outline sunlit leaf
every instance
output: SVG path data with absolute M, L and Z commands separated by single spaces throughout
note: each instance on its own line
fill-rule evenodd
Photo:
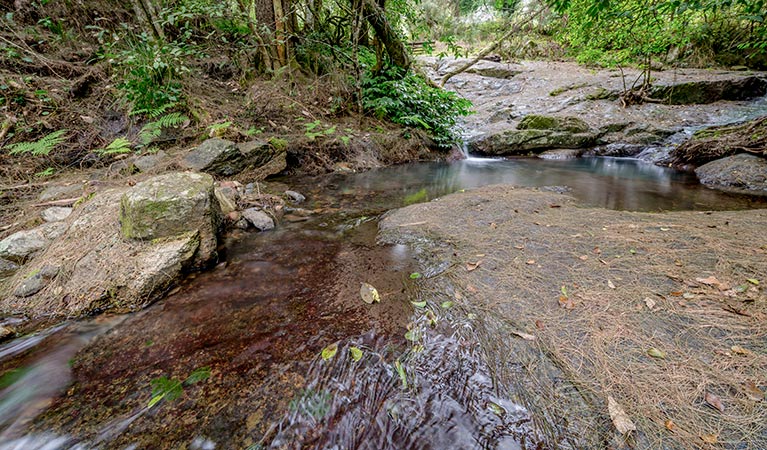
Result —
M 445 309 L 448 309 L 452 307 L 454 303 L 451 301 L 445 301 L 441 303 L 441 307 Z
M 609 281 L 608 279 L 607 284 L 610 289 L 616 289 L 616 287 L 614 283 L 610 280 Z
M 352 360 L 355 362 L 359 362 L 363 355 L 363 351 L 359 348 L 355 346 L 353 346 L 349 348 Z
M 667 430 L 672 432 L 675 431 L 675 423 L 670 419 L 669 419 L 665 421 L 664 425 Z
M 334 357 L 338 351 L 338 347 L 337 343 L 333 343 L 323 348 L 321 355 L 322 359 L 326 361 Z
M 472 271 L 476 269 L 481 265 L 482 261 L 480 260 L 475 263 L 467 263 L 466 266 L 466 270 L 468 271 Z
M 652 347 L 647 350 L 647 354 L 652 357 L 655 358 L 661 359 L 665 359 L 666 355 L 664 352 L 656 348 Z
M 731 348 L 732 352 L 739 355 L 746 356 L 750 355 L 753 353 L 751 351 L 741 346 L 737 345 L 732 345 Z
M 516 331 L 512 331 L 511 333 L 525 340 L 534 341 L 536 338 L 536 336 L 527 333 Z
M 361 284 L 360 293 L 361 299 L 366 303 L 370 304 L 375 303 L 380 303 L 380 297 L 378 292 L 376 288 L 369 284 L 364 282 Z
M 415 273 L 411 273 L 409 277 L 411 279 L 418 279 L 422 277 L 422 274 L 421 274 L 417 272 L 413 272 Z
M 753 401 L 758 402 L 765 400 L 765 393 L 753 382 L 750 381 L 745 383 L 745 392 L 748 398 Z
M 501 417 L 505 416 L 506 412 L 506 410 L 501 406 L 491 401 L 488 401 L 487 404 L 488 409 L 498 416 Z
M 760 282 L 758 279 L 752 278 L 748 278 L 747 281 L 752 284 L 757 286 L 761 283 Z
M 636 431 L 636 426 L 620 405 L 615 401 L 613 397 L 608 396 L 608 411 L 611 419 L 615 427 L 621 434 L 625 434 L 631 431 Z
M 417 302 L 411 302 L 415 307 L 420 308 L 424 308 L 427 306 L 427 302 L 425 301 L 421 301 Z

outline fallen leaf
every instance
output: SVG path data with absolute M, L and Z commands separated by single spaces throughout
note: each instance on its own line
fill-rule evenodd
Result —
M 760 282 L 758 279 L 750 278 L 746 280 L 752 284 L 757 286 L 761 283 Z
M 758 402 L 765 400 L 765 395 L 763 391 L 753 382 L 750 381 L 745 383 L 745 392 L 748 398 L 753 401 Z
M 524 249 L 524 246 L 519 245 L 515 245 L 514 248 L 520 250 Z
M 702 278 L 696 278 L 696 281 L 703 284 L 712 286 L 716 286 L 720 284 L 721 284 L 717 278 L 713 276 L 708 276 L 710 277 Z
M 753 353 L 749 350 L 745 348 L 738 345 L 732 345 L 731 348 L 732 352 L 739 355 L 746 356 L 751 354 Z
M 588 256 L 587 255 L 583 255 L 578 258 L 583 261 L 584 261 L 588 260 Z
M 476 269 L 481 265 L 482 261 L 480 260 L 475 263 L 467 263 L 466 266 L 466 270 L 468 271 L 472 271 Z
M 422 274 L 421 274 L 417 272 L 413 272 L 415 273 L 411 273 L 409 277 L 411 278 L 409 279 L 418 279 L 422 277 Z
M 506 410 L 501 406 L 493 402 L 489 401 L 487 404 L 488 409 L 500 417 L 502 417 L 506 414 Z
M 596 254 L 601 254 L 601 251 L 599 247 L 594 247 L 593 252 Z
M 636 250 L 633 248 L 632 247 L 629 251 L 632 255 L 636 254 Z
M 667 419 L 664 424 L 666 429 L 669 431 L 675 431 L 675 423 L 672 421 L 674 420 Z
M 680 291 L 673 291 L 668 294 L 672 296 L 678 297 L 682 296 L 683 293 Z
M 454 303 L 451 301 L 445 301 L 441 303 L 441 307 L 444 309 L 448 309 L 452 307 Z
M 322 359 L 326 361 L 332 358 L 336 355 L 338 348 L 338 347 L 337 343 L 334 343 L 327 346 L 322 350 L 321 355 Z
M 723 413 L 725 410 L 724 406 L 720 398 L 714 394 L 707 392 L 704 397 L 706 402 L 712 407 Z
M 572 309 L 576 306 L 575 305 L 574 301 L 570 298 L 565 296 L 560 296 L 559 299 L 559 303 L 560 307 L 567 309 Z
M 636 426 L 620 405 L 610 396 L 608 396 L 608 411 L 611 419 L 616 428 L 621 434 L 625 434 L 631 431 L 636 431 Z
M 660 227 L 660 230 L 663 231 L 669 231 L 670 229 L 671 228 L 664 227 Z
M 704 442 L 710 444 L 714 444 L 718 443 L 718 435 L 712 434 L 704 434 L 699 437 L 704 441 Z
M 648 309 L 653 310 L 654 306 L 655 308 L 656 303 L 654 300 L 649 297 L 645 297 L 644 301 Z
M 467 317 L 469 320 L 473 320 L 477 319 L 477 315 L 473 313 L 469 313 L 468 312 Z
M 664 352 L 656 348 L 652 347 L 647 350 L 647 354 L 652 357 L 655 358 L 661 359 L 665 359 L 666 355 Z
M 414 342 L 419 340 L 419 335 L 417 331 L 415 330 L 409 330 L 405 333 L 404 337 L 408 340 Z
M 411 302 L 415 307 L 420 308 L 425 308 L 427 304 L 427 302 L 425 301 L 421 301 L 417 302 Z
M 691 299 L 695 298 L 695 295 L 691 293 L 687 292 L 684 292 L 682 295 L 683 298 L 686 299 Z
M 495 229 L 497 228 L 497 224 L 493 222 L 493 223 L 490 224 L 490 228 Z
M 541 331 L 544 327 L 544 323 L 540 320 L 536 320 L 535 323 L 536 328 L 541 329 Z
M 472 285 L 467 285 L 467 290 L 472 293 L 476 293 L 478 291 L 476 287 Z
M 529 265 L 533 265 L 537 262 L 536 261 L 532 259 L 525 262 L 527 263 L 525 264 Z
M 349 350 L 352 358 L 354 362 L 358 362 L 362 357 L 363 355 L 363 351 L 357 347 L 356 346 L 352 346 Z
M 612 281 L 610 280 L 608 280 L 607 283 L 609 288 L 614 289 L 616 289 L 616 287 Z
M 376 303 L 380 303 L 380 297 L 378 292 L 376 288 L 369 284 L 365 282 L 361 283 L 360 294 L 361 298 L 364 302 L 369 304 Z
M 677 259 L 674 262 L 675 265 L 679 267 L 683 266 L 683 264 L 681 260 Z
M 525 340 L 533 341 L 536 340 L 536 336 L 527 333 L 516 331 L 512 331 L 511 333 Z

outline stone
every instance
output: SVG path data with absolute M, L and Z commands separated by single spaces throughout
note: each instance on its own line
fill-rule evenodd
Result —
M 13 234 L 0 241 L 0 257 L 16 263 L 23 263 L 35 254 L 45 249 L 50 244 L 50 240 L 44 236 L 40 229 L 34 229 L 20 231 Z
M 529 129 L 527 130 L 506 130 L 502 132 L 481 137 L 469 143 L 470 151 L 474 153 L 488 155 L 517 155 L 543 151 L 543 150 L 569 148 L 586 148 L 595 145 L 597 141 L 597 135 L 590 133 L 576 133 L 545 130 Z
M 248 229 L 250 225 L 248 221 L 244 218 L 240 218 L 235 224 L 235 228 L 241 229 L 242 230 L 246 230 Z
M 56 239 L 64 235 L 68 229 L 69 226 L 63 222 L 51 222 L 43 224 L 36 228 L 36 229 L 40 231 L 44 237 L 50 240 Z
M 14 291 L 14 296 L 21 298 L 32 296 L 42 290 L 58 273 L 60 269 L 58 267 L 50 265 L 45 265 L 35 273 L 26 278 Z
M 140 172 L 146 172 L 156 167 L 167 158 L 167 154 L 161 150 L 162 151 L 141 156 L 135 159 L 133 166 Z
M 548 130 L 575 133 L 584 133 L 590 130 L 589 125 L 584 121 L 576 117 L 567 116 L 563 117 L 539 115 L 535 114 L 529 114 L 524 117 L 516 127 L 520 130 Z
M 241 172 L 246 167 L 246 160 L 243 154 L 233 142 L 219 138 L 212 138 L 205 141 L 186 155 L 181 162 L 183 166 L 195 170 L 209 173 L 221 176 L 231 176 Z
M 695 172 L 702 184 L 714 188 L 757 195 L 767 195 L 767 159 L 753 155 L 743 153 L 712 161 L 697 168 Z
M 245 159 L 247 166 L 259 167 L 269 162 L 277 153 L 269 142 L 264 140 L 256 140 L 238 144 L 237 147 Z
M 4 325 L 0 325 L 0 341 L 2 341 L 11 338 L 15 335 L 15 330 L 12 328 L 8 326 Z
M 650 97 L 662 100 L 666 104 L 674 105 L 707 104 L 722 100 L 739 101 L 764 96 L 767 92 L 767 79 L 757 76 L 740 76 L 729 79 L 719 80 L 707 80 L 667 85 L 654 85 L 650 92 Z
M 67 185 L 54 185 L 47 188 L 38 197 L 41 202 L 56 200 L 67 198 L 72 198 L 81 196 L 83 192 L 83 184 L 79 183 Z
M 287 168 L 287 155 L 285 151 L 278 153 L 270 160 L 254 170 L 252 174 L 252 178 L 259 181 L 263 180 L 270 176 L 279 174 Z
M 149 240 L 174 237 L 191 232 L 199 232 L 200 247 L 199 262 L 208 261 L 215 252 L 221 219 L 221 212 L 215 196 L 213 179 L 210 175 L 197 173 L 169 173 L 151 178 L 138 184 L 123 194 L 120 203 L 119 217 L 122 236 L 128 239 Z
M 7 277 L 13 274 L 19 269 L 19 265 L 11 261 L 1 258 L 0 259 L 0 279 Z
M 218 202 L 222 214 L 227 215 L 232 212 L 237 210 L 237 199 L 239 196 L 237 190 L 229 187 L 221 186 L 223 187 L 216 187 L 214 191 L 215 196 Z
M 276 227 L 271 216 L 262 211 L 255 208 L 249 208 L 242 211 L 242 217 L 246 220 L 256 228 L 261 231 L 271 230 Z
M 580 157 L 584 151 L 581 149 L 554 149 L 545 151 L 536 156 L 539 158 L 549 160 L 561 160 L 574 159 Z
M 55 206 L 46 209 L 41 212 L 41 216 L 44 221 L 49 222 L 55 222 L 64 220 L 72 214 L 73 208 L 69 207 L 59 207 Z
M 305 201 L 305 196 L 295 191 L 290 190 L 286 190 L 284 193 L 289 199 L 295 203 L 299 204 Z

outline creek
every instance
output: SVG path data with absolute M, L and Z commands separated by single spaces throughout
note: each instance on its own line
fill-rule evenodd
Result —
M 485 160 L 410 164 L 355 174 L 337 174 L 302 180 L 281 180 L 308 197 L 306 208 L 315 214 L 294 217 L 274 231 L 263 233 L 230 232 L 221 250 L 222 262 L 211 271 L 191 275 L 165 299 L 133 314 L 67 322 L 50 329 L 3 344 L 0 349 L 0 449 L 129 448 L 313 448 L 346 449 L 545 448 L 528 412 L 500 394 L 489 358 L 456 331 L 473 325 L 465 317 L 482 313 L 474 310 L 459 318 L 446 307 L 433 318 L 441 324 L 418 344 L 405 333 L 433 319 L 414 316 L 414 305 L 430 293 L 419 291 L 419 278 L 437 274 L 440 267 L 421 267 L 413 248 L 376 245 L 377 219 L 385 211 L 412 203 L 425 202 L 453 192 L 498 183 L 532 186 L 573 195 L 584 205 L 617 210 L 654 211 L 766 208 L 766 199 L 727 194 L 702 187 L 693 175 L 630 159 L 584 158 L 560 161 L 529 159 Z M 163 376 L 182 385 L 178 399 L 167 398 L 150 407 L 153 382 Z M 383 301 L 369 306 L 359 299 L 362 281 L 377 287 Z M 210 378 L 196 383 L 180 383 L 201 367 L 210 369 Z M 319 353 L 333 343 L 339 345 L 336 355 L 324 362 Z M 352 346 L 363 351 L 358 361 L 350 353 Z

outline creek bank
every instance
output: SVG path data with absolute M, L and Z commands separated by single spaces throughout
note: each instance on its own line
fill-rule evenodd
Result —
M 632 436 L 638 448 L 695 447 L 703 436 L 716 432 L 722 442 L 745 442 L 756 448 L 764 447 L 765 425 L 758 402 L 764 401 L 763 383 L 757 374 L 767 371 L 767 360 L 751 351 L 762 348 L 763 323 L 767 315 L 767 296 L 758 281 L 767 271 L 767 247 L 758 245 L 767 223 L 767 210 L 720 212 L 633 213 L 580 207 L 571 197 L 550 192 L 506 186 L 493 186 L 451 195 L 388 213 L 379 225 L 383 242 L 411 245 L 425 268 L 440 267 L 427 289 L 448 294 L 457 309 L 466 345 L 481 349 L 491 363 L 498 392 L 529 410 L 547 445 L 569 448 L 622 448 L 627 444 L 611 424 L 607 398 L 614 398 L 640 430 Z M 722 401 L 726 413 L 713 415 L 701 407 L 708 392 Z M 669 433 L 664 424 L 684 424 L 685 433 Z M 730 349 L 746 348 L 750 356 L 744 359 Z M 755 384 L 760 395 L 748 394 Z

